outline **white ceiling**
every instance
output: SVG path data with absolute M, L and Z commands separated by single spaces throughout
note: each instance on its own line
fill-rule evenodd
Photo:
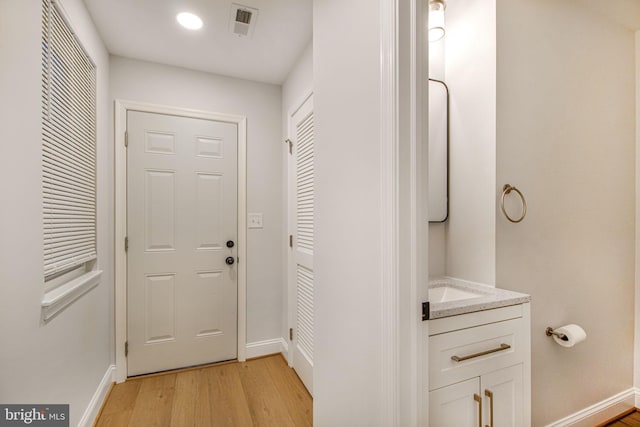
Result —
M 230 27 L 232 0 L 84 0 L 87 7 L 110 53 L 117 55 L 256 81 L 278 84 L 283 83 L 289 71 L 312 38 L 312 0 L 238 0 L 234 3 L 259 10 L 253 37 L 241 37 L 232 33 Z M 176 22 L 176 14 L 183 11 L 195 13 L 203 19 L 204 27 L 198 31 L 185 30 Z
M 110 53 L 117 55 L 262 82 L 281 84 L 300 55 L 312 38 L 312 0 L 236 0 L 235 3 L 254 8 L 259 10 L 253 37 L 240 37 L 230 32 L 231 8 L 232 0 L 84 0 L 87 7 Z M 573 0 L 631 30 L 640 30 L 640 0 Z M 175 15 L 183 10 L 198 14 L 204 21 L 203 29 L 195 32 L 184 29 L 176 22 Z

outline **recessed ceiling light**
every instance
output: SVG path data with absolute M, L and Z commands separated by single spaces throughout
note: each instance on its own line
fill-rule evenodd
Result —
M 203 24 L 202 19 L 196 15 L 191 13 L 185 12 L 181 12 L 176 17 L 177 21 L 184 27 L 191 30 L 197 30 L 202 28 Z

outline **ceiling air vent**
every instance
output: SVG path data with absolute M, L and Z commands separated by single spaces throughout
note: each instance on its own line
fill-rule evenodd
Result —
M 247 36 L 251 37 L 253 33 L 257 19 L 258 13 L 258 9 L 245 6 L 238 4 L 232 3 L 230 29 L 233 33 L 239 36 Z
M 251 11 L 238 9 L 236 12 L 236 23 L 240 23 L 249 25 L 251 21 L 252 12 Z

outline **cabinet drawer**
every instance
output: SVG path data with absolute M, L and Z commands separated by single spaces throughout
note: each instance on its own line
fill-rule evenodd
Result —
M 522 362 L 524 357 L 524 343 L 523 318 L 519 318 L 510 320 L 479 326 L 433 336 L 429 337 L 429 389 L 433 390 L 505 367 L 514 365 Z

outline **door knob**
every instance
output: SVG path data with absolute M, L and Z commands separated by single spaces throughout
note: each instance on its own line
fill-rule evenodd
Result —
M 225 263 L 228 265 L 233 265 L 235 262 L 235 258 L 230 256 L 225 259 Z
M 226 243 L 226 246 L 229 248 L 233 248 L 235 244 L 234 245 L 234 241 L 230 240 L 229 239 Z

